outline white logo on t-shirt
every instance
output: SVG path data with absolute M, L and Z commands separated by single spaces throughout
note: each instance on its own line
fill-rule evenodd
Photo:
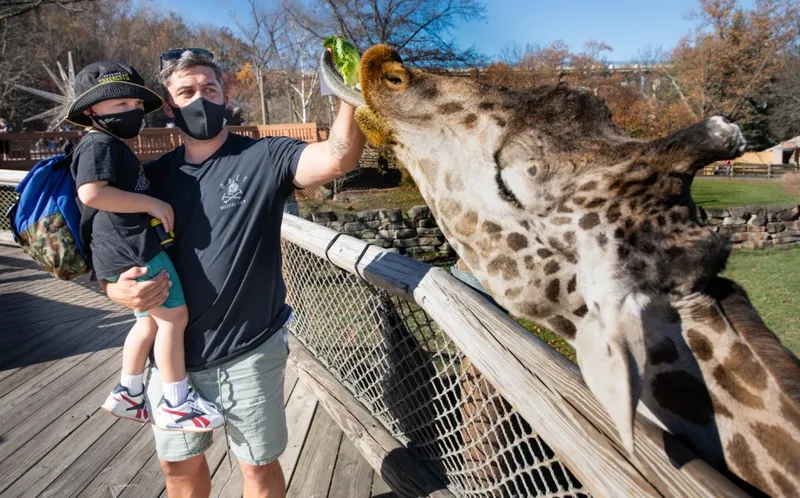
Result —
M 220 188 L 222 195 L 221 199 L 223 203 L 220 207 L 221 210 L 227 209 L 247 203 L 243 196 L 243 187 L 247 180 L 247 176 L 241 177 L 237 175 L 228 179 L 226 183 L 221 183 Z
M 140 167 L 139 175 L 135 189 L 137 191 L 146 190 L 150 188 L 150 184 L 149 181 L 144 174 L 144 171 L 142 167 Z

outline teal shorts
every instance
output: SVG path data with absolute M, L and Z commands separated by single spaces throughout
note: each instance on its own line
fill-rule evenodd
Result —
M 162 270 L 166 271 L 172 283 L 167 300 L 160 306 L 166 308 L 176 308 L 186 304 L 184 295 L 178 274 L 173 264 L 167 254 L 163 250 L 145 264 L 149 273 L 137 278 L 137 281 L 147 281 L 158 275 Z M 143 312 L 134 312 L 135 316 L 140 317 L 147 316 L 150 314 L 147 311 Z M 119 275 L 105 279 L 111 282 L 117 282 Z

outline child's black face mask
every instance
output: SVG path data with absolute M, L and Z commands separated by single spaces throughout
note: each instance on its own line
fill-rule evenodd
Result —
M 131 139 L 135 137 L 140 133 L 144 126 L 144 120 L 145 114 L 143 109 L 134 109 L 125 112 L 102 115 L 93 115 L 92 118 L 97 125 L 102 129 L 115 136 L 122 139 Z

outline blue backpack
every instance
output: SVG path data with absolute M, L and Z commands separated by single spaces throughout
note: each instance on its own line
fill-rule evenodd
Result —
M 44 270 L 60 280 L 73 280 L 91 271 L 91 259 L 88 249 L 88 241 L 90 234 L 81 234 L 81 215 L 77 201 L 77 190 L 70 169 L 72 158 L 71 154 L 62 154 L 39 161 L 16 187 L 17 199 L 8 212 L 13 237 L 26 253 Z

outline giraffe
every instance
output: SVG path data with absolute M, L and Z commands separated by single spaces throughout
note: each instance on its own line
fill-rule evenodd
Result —
M 738 157 L 747 145 L 737 126 L 720 117 L 712 117 L 666 137 L 649 141 L 633 140 L 615 127 L 605 102 L 590 91 L 561 84 L 519 93 L 487 86 L 466 77 L 432 74 L 405 66 L 395 49 L 380 44 L 366 51 L 360 63 L 360 94 L 343 85 L 324 54 L 321 71 L 327 85 L 337 96 L 357 107 L 356 120 L 372 144 L 390 147 L 411 175 L 451 245 L 492 297 L 513 315 L 546 324 L 575 347 L 584 381 L 612 419 L 627 452 L 633 452 L 633 419 L 639 402 L 666 428 L 718 468 L 727 469 L 762 492 L 775 496 L 800 496 L 800 362 L 764 324 L 742 287 L 720 276 L 730 252 L 730 242 L 700 224 L 689 190 L 695 173 L 708 162 Z

